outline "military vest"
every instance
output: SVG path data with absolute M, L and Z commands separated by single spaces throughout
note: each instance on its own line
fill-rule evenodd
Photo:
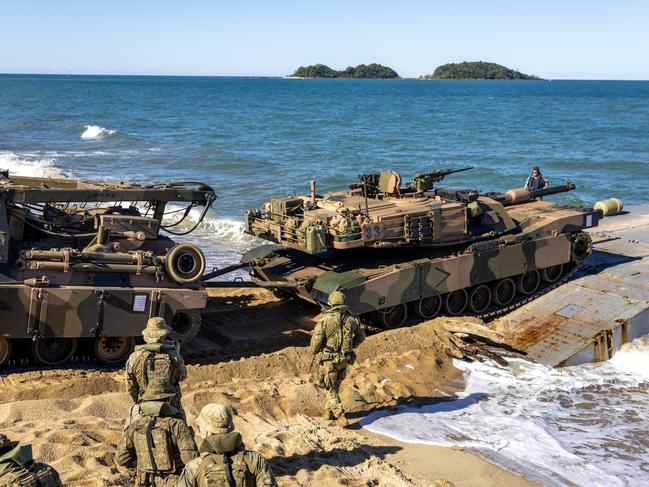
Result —
M 198 487 L 255 487 L 255 482 L 244 460 L 244 451 L 233 454 L 201 453 L 201 461 L 196 476 L 196 480 Z
M 26 467 L 19 467 L 8 471 L 0 477 L 0 487 L 64 487 L 57 472 L 50 466 L 46 464 L 37 462 L 33 462 Z
M 164 475 L 175 472 L 176 468 L 174 458 L 174 444 L 171 436 L 171 432 L 164 426 L 166 425 L 157 423 L 160 418 L 152 417 L 145 421 L 140 421 L 135 429 L 133 439 L 137 457 L 138 469 L 141 472 L 160 474 Z

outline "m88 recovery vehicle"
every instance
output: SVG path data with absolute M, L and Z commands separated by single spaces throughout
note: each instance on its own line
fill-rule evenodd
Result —
M 361 176 L 347 191 L 318 195 L 313 181 L 308 196 L 272 199 L 261 208 L 248 211 L 245 218 L 245 232 L 279 244 L 260 247 L 243 256 L 251 266 L 253 278 L 292 292 L 313 303 L 326 303 L 329 294 L 336 289 L 343 289 L 350 310 L 382 327 L 400 326 L 410 317 L 429 319 L 440 313 L 455 315 L 466 313 L 489 317 L 523 303 L 566 280 L 591 253 L 591 240 L 584 228 L 596 226 L 602 214 L 597 210 L 558 205 L 543 201 L 542 197 L 575 189 L 572 183 L 531 192 L 521 188 L 502 193 L 483 193 L 471 189 L 434 188 L 434 184 L 450 174 L 472 168 L 437 170 L 417 175 L 412 182 L 402 185 L 400 174 L 391 171 Z
M 7 171 L 0 173 L 0 367 L 12 359 L 31 360 L 29 354 L 40 364 L 59 365 L 74 355 L 93 354 L 102 362 L 111 363 L 125 360 L 149 317 L 162 316 L 167 320 L 179 341 L 189 341 L 200 327 L 200 310 L 206 306 L 206 295 L 200 287 L 206 259 L 201 250 L 191 243 L 177 243 L 160 232 L 183 236 L 196 228 L 198 223 L 187 224 L 190 211 L 196 207 L 202 208 L 198 222 L 204 217 L 216 196 L 211 188 L 201 183 L 185 182 L 145 186 L 125 183 L 114 184 L 73 180 L 12 176 Z M 170 213 L 171 224 L 162 218 Z

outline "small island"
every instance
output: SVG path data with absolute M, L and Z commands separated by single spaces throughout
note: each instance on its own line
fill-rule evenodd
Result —
M 533 75 L 528 75 L 504 66 L 494 63 L 479 61 L 474 62 L 450 63 L 437 67 L 432 75 L 421 76 L 420 79 L 446 80 L 538 80 L 543 79 Z
M 352 67 L 351 66 L 342 71 L 335 70 L 324 64 L 318 64 L 304 67 L 304 66 L 299 67 L 289 78 L 324 78 L 333 79 L 337 78 L 356 79 L 401 79 L 397 72 L 390 68 L 379 64 L 373 63 L 368 65 L 362 64 Z

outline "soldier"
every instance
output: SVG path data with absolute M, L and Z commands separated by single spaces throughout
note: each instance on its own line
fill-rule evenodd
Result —
M 524 186 L 528 191 L 534 191 L 548 187 L 548 182 L 546 178 L 542 176 L 539 166 L 534 166 L 530 175 L 527 179 Z
M 181 395 L 180 382 L 186 378 L 187 374 L 186 368 L 177 343 L 166 339 L 172 331 L 163 318 L 155 317 L 148 320 L 146 328 L 142 332 L 145 344 L 136 346 L 134 351 L 129 358 L 126 364 L 126 373 L 127 391 L 134 403 L 138 404 L 150 380 L 157 378 L 168 381 L 176 388 L 176 395 L 170 403 L 179 410 L 183 419 L 185 415 L 180 401 Z
M 186 465 L 178 483 L 178 487 L 219 487 L 224 486 L 235 487 L 277 487 L 277 482 L 267 462 L 261 454 L 245 449 L 240 433 L 234 431 L 233 413 L 230 408 L 217 404 L 207 404 L 201 411 L 197 419 L 197 423 L 202 441 L 200 448 L 200 457 L 193 460 Z
M 320 367 L 320 385 L 326 389 L 328 398 L 325 408 L 325 416 L 330 420 L 336 419 L 339 424 L 346 426 L 347 422 L 339 395 L 340 384 L 345 377 L 347 366 L 354 363 L 355 359 L 354 349 L 360 345 L 365 339 L 365 334 L 358 319 L 349 313 L 349 309 L 344 303 L 345 295 L 339 291 L 335 291 L 330 294 L 328 301 L 330 308 L 324 312 L 315 326 L 310 344 L 310 348 L 315 360 L 316 354 L 320 353 L 319 361 Z
M 46 464 L 34 461 L 32 455 L 32 449 L 30 444 L 19 445 L 18 441 L 10 441 L 8 437 L 0 433 L 0 487 L 64 487 L 57 472 L 50 466 Z
M 179 415 L 179 410 L 169 402 L 176 396 L 176 390 L 170 383 L 159 378 L 154 378 L 141 398 L 140 408 L 142 415 L 127 427 L 117 448 L 115 456 L 115 464 L 121 472 L 127 471 L 132 475 L 133 463 L 136 468 L 136 485 L 150 487 L 174 486 L 185 464 L 198 456 L 198 452 L 192 430 Z

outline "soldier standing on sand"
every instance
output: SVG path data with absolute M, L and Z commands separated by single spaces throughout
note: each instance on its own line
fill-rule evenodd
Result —
M 50 466 L 46 464 L 38 462 L 34 462 L 32 455 L 32 449 L 30 444 L 19 445 L 17 441 L 10 441 L 8 437 L 0 433 L 0 487 L 64 487 L 57 472 Z
M 328 301 L 330 308 L 324 312 L 316 324 L 313 333 L 310 344 L 311 353 L 315 356 L 320 353 L 319 361 L 320 367 L 320 385 L 326 389 L 328 398 L 325 408 L 325 414 L 328 419 L 336 419 L 340 425 L 347 425 L 345 412 L 340 399 L 339 392 L 340 385 L 345 377 L 347 366 L 354 363 L 355 359 L 354 349 L 358 347 L 365 339 L 365 334 L 358 319 L 349 313 L 349 309 L 344 303 L 345 295 L 339 291 L 335 291 L 330 294 Z
M 136 486 L 157 487 L 174 486 L 184 466 L 199 455 L 192 430 L 180 416 L 180 411 L 169 402 L 176 396 L 176 389 L 167 381 L 156 378 L 151 380 L 147 389 L 141 398 L 140 408 L 142 416 L 133 421 L 124 432 L 115 454 L 115 464 L 121 472 L 127 471 L 131 476 L 134 463 L 136 468 Z
M 548 182 L 546 178 L 542 176 L 539 166 L 534 166 L 529 177 L 527 179 L 524 186 L 528 191 L 534 191 L 542 189 L 548 187 Z
M 126 364 L 126 375 L 127 391 L 134 403 L 139 404 L 142 396 L 150 381 L 156 378 L 170 383 L 176 390 L 176 395 L 171 401 L 172 405 L 180 411 L 181 417 L 185 417 L 180 400 L 181 398 L 180 382 L 187 377 L 187 371 L 177 343 L 166 339 L 172 330 L 162 317 L 155 317 L 148 320 L 146 328 L 142 332 L 145 344 L 136 346 L 134 351 L 130 356 Z
M 201 411 L 196 421 L 199 429 L 202 440 L 200 447 L 200 457 L 193 460 L 186 465 L 178 482 L 178 487 L 219 487 L 223 486 L 238 487 L 276 487 L 277 483 L 268 463 L 261 454 L 245 449 L 240 433 L 234 431 L 233 414 L 231 409 L 219 404 L 207 404 Z

